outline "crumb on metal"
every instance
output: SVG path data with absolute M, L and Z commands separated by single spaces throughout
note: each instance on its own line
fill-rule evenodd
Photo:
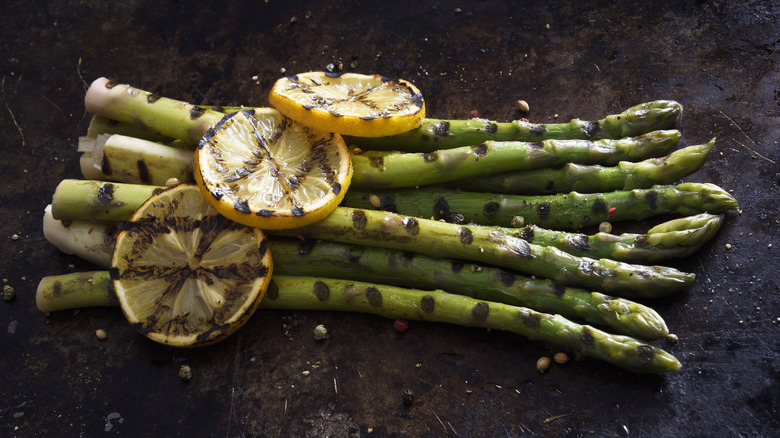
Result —
M 315 341 L 321 341 L 326 339 L 328 334 L 327 330 L 324 325 L 320 324 L 314 328 L 313 332 L 313 336 Z
M 11 285 L 5 284 L 3 287 L 1 295 L 2 295 L 3 300 L 7 302 L 12 300 L 15 296 L 15 290 Z
M 192 370 L 190 366 L 186 365 L 182 365 L 179 370 L 179 377 L 180 377 L 182 381 L 188 381 L 192 379 Z

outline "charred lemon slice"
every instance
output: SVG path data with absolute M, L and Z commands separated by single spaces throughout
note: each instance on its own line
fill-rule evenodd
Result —
M 367 75 L 348 73 L 340 75 L 321 72 L 310 72 L 279 79 L 272 88 L 269 98 L 270 104 L 289 117 L 303 124 L 328 132 L 334 132 L 344 135 L 364 137 L 378 137 L 399 134 L 420 126 L 425 116 L 425 107 L 421 92 L 412 84 L 402 79 L 390 79 L 377 75 Z
M 154 341 L 173 346 L 188 347 L 212 344 L 226 338 L 245 323 L 257 308 L 268 285 L 272 271 L 272 261 L 267 239 L 261 230 L 235 223 L 216 212 L 195 185 L 179 185 L 154 195 L 137 210 L 117 238 L 110 269 L 111 282 L 123 311 L 129 322 L 143 334 Z
M 346 145 L 340 135 L 309 128 L 290 119 L 275 110 L 269 108 L 244 110 L 226 116 L 205 134 L 197 149 L 194 164 L 194 176 L 205 197 L 219 213 L 239 223 L 265 229 L 284 229 L 300 227 L 321 220 L 333 211 L 342 200 L 351 182 L 352 166 Z

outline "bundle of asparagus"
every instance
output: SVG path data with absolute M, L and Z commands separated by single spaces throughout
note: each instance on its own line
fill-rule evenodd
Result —
M 631 300 L 669 295 L 691 285 L 695 275 L 652 263 L 692 254 L 716 235 L 726 211 L 736 207 L 736 200 L 714 184 L 671 184 L 702 167 L 715 141 L 670 152 L 681 136 L 669 129 L 683 110 L 675 101 L 648 102 L 598 121 L 543 125 L 521 121 L 511 122 L 426 120 L 419 129 L 388 138 L 347 138 L 355 148 L 353 185 L 342 207 L 322 221 L 301 229 L 274 232 L 270 240 L 276 268 L 271 288 L 261 304 L 264 308 L 345 310 L 508 330 L 536 339 L 559 343 L 583 355 L 599 358 L 635 372 L 663 372 L 680 368 L 676 358 L 648 342 L 670 335 L 662 317 L 648 306 Z M 192 182 L 192 145 L 203 128 L 204 119 L 214 120 L 222 109 L 189 105 L 141 93 L 123 101 L 92 102 L 92 108 L 100 108 L 81 143 L 83 180 L 65 180 L 57 187 L 43 223 L 47 239 L 65 252 L 77 254 L 106 269 L 111 256 L 115 231 L 144 201 L 170 181 Z M 114 305 L 105 271 L 43 278 L 38 290 L 39 308 L 47 312 L 75 306 Z M 658 225 L 641 234 L 601 232 L 591 235 L 568 231 L 605 221 L 637 220 L 668 213 L 685 216 Z M 565 318 L 578 319 L 621 334 L 612 334 Z M 193 117 L 176 117 L 184 107 Z

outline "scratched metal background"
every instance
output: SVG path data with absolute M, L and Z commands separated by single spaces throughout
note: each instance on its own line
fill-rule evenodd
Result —
M 614 436 L 618 437 L 777 436 L 780 432 L 780 294 L 778 278 L 780 171 L 780 5 L 777 1 L 509 2 L 488 1 L 288 2 L 278 0 L 204 3 L 126 0 L 122 2 L 13 0 L 4 2 L 0 19 L 1 74 L 0 153 L 0 277 L 17 292 L 14 301 L 0 304 L 0 436 L 435 436 Z M 481 116 L 504 121 L 520 117 L 514 102 L 521 97 L 531 104 L 530 119 L 542 122 L 575 118 L 594 119 L 644 101 L 673 98 L 684 105 L 682 145 L 719 138 L 708 164 L 688 180 L 713 182 L 731 190 L 741 203 L 741 212 L 730 213 L 717 239 L 695 256 L 674 265 L 698 274 L 696 284 L 681 294 L 651 303 L 664 315 L 680 342 L 667 346 L 684 364 L 680 371 L 661 376 L 637 376 L 591 360 L 555 366 L 542 375 L 535 370 L 536 359 L 557 349 L 508 334 L 414 322 L 406 334 L 395 334 L 390 321 L 366 315 L 307 312 L 261 312 L 225 343 L 201 350 L 174 350 L 147 341 L 127 325 L 118 309 L 95 309 L 46 315 L 37 311 L 33 294 L 40 276 L 90 269 L 91 265 L 58 253 L 41 235 L 41 214 L 59 180 L 79 176 L 75 140 L 85 132 L 88 120 L 82 101 L 86 85 L 100 75 L 193 103 L 264 105 L 269 88 L 281 74 L 326 68 L 331 62 L 344 70 L 404 77 L 423 89 L 432 117 L 467 118 L 474 109 Z M 310 331 L 319 322 L 327 326 L 331 338 L 315 344 Z M 176 374 L 183 363 L 193 367 L 194 379 L 184 384 Z M 403 406 L 401 392 L 409 388 L 416 396 L 413 406 Z M 106 329 L 108 339 L 97 340 L 94 330 Z

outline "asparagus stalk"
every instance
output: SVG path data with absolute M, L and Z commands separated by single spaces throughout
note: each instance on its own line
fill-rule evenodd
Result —
M 112 135 L 102 134 L 96 137 L 81 137 L 79 143 L 79 151 L 84 153 L 80 159 L 81 171 L 85 178 L 90 179 L 110 180 L 141 184 L 164 185 L 169 178 L 176 178 L 182 181 L 193 181 L 193 152 L 189 150 L 168 146 L 154 142 L 117 134 Z
M 108 183 L 101 181 L 66 179 L 59 183 L 53 195 L 51 207 L 53 218 L 60 220 L 77 219 L 99 221 L 127 221 L 141 204 L 154 194 L 165 188 L 158 186 L 118 183 Z
M 672 355 L 657 347 L 630 337 L 610 334 L 589 326 L 577 324 L 558 315 L 544 314 L 526 308 L 491 302 L 477 300 L 464 296 L 452 295 L 440 290 L 424 291 L 345 280 L 321 279 L 309 277 L 295 277 L 275 276 L 271 281 L 267 298 L 260 303 L 265 309 L 354 311 L 368 313 L 390 318 L 401 318 L 454 324 L 469 327 L 480 327 L 517 333 L 530 339 L 551 342 L 570 348 L 584 356 L 597 358 L 637 373 L 659 373 L 679 369 L 681 365 Z
M 430 154 L 368 152 L 352 156 L 354 172 L 352 187 L 408 187 L 450 181 L 477 175 L 488 177 L 489 173 L 522 168 L 558 165 L 566 161 L 613 163 L 626 159 L 639 159 L 664 153 L 679 139 L 679 131 L 655 131 L 644 136 L 615 140 L 601 140 L 594 142 L 583 140 L 546 141 L 540 144 L 511 142 L 499 143 L 491 142 L 485 145 L 445 150 Z M 193 152 L 177 146 L 171 146 L 118 134 L 110 135 L 102 134 L 96 137 L 81 137 L 79 146 L 82 173 L 86 179 L 99 179 L 130 183 L 163 184 L 169 178 L 176 178 L 184 182 L 193 180 L 192 170 Z M 674 181 L 681 172 L 663 162 L 657 162 L 655 172 L 652 164 L 644 165 L 639 173 L 665 176 L 667 180 Z M 633 169 L 635 163 L 623 162 L 626 168 Z M 557 172 L 550 169 L 545 174 Z
M 400 189 L 380 191 L 353 189 L 346 194 L 343 205 L 355 208 L 380 209 L 410 216 L 438 219 L 453 222 L 509 227 L 518 222 L 517 218 L 522 218 L 525 224 L 535 224 L 548 229 L 578 229 L 605 221 L 642 220 L 651 217 L 666 214 L 694 215 L 703 212 L 718 214 L 738 207 L 737 201 L 723 189 L 713 184 L 705 183 L 683 183 L 676 185 L 658 185 L 650 188 L 589 194 L 573 192 L 563 195 L 529 196 L 475 193 L 431 187 L 415 189 Z
M 607 326 L 618 332 L 642 339 L 661 339 L 669 334 L 662 317 L 651 308 L 633 301 L 575 288 L 559 287 L 549 280 L 533 280 L 496 268 L 467 263 L 458 260 L 435 258 L 409 252 L 320 241 L 302 241 L 271 237 L 269 241 L 274 260 L 275 274 L 337 278 L 421 289 L 442 289 L 448 292 L 480 299 L 533 308 L 539 311 L 559 314 L 571 318 L 580 318 L 592 324 Z M 115 231 L 113 226 L 83 221 L 70 221 L 66 224 L 54 219 L 47 207 L 44 219 L 44 234 L 48 241 L 67 254 L 74 254 L 91 261 L 102 268 L 108 269 L 113 251 Z M 90 244 L 96 239 L 100 245 Z
M 410 152 L 430 152 L 441 149 L 481 144 L 487 141 L 525 141 L 534 142 L 552 139 L 613 139 L 641 135 L 651 131 L 667 129 L 672 126 L 682 113 L 682 106 L 677 102 L 666 100 L 660 100 L 644 103 L 630 108 L 619 114 L 609 115 L 599 121 L 585 121 L 574 119 L 567 123 L 539 124 L 518 120 L 504 123 L 481 119 L 459 120 L 426 119 L 421 126 L 406 133 L 385 137 L 374 138 L 344 137 L 345 141 L 349 144 L 372 150 L 402 150 Z
M 439 150 L 426 153 L 404 153 L 371 151 L 361 154 L 353 154 L 352 160 L 354 171 L 353 186 L 376 188 L 410 187 L 440 183 L 501 172 L 559 166 L 569 162 L 584 164 L 599 164 L 614 165 L 621 161 L 635 161 L 663 155 L 680 139 L 679 131 L 668 130 L 651 132 L 640 136 L 617 139 L 589 140 L 547 140 L 535 143 L 512 141 L 487 141 L 478 145 Z
M 377 283 L 426 290 L 437 289 L 478 299 L 532 308 L 542 312 L 558 314 L 568 318 L 582 319 L 592 324 L 606 326 L 618 332 L 642 339 L 660 339 L 668 336 L 668 330 L 661 316 L 650 307 L 625 299 L 576 288 L 559 286 L 550 280 L 532 279 L 497 268 L 450 259 L 438 258 L 411 252 L 343 244 L 326 241 L 294 241 L 273 237 L 270 240 L 275 265 L 279 274 L 334 278 Z
M 467 226 L 405 216 L 387 212 L 340 207 L 326 218 L 316 223 L 299 229 L 274 231 L 278 235 L 297 236 L 392 249 L 413 251 L 433 256 L 454 258 L 492 265 L 550 279 L 558 284 L 617 293 L 626 298 L 646 298 L 666 296 L 685 288 L 693 282 L 695 276 L 669 267 L 637 265 L 606 259 L 596 259 L 575 256 L 553 247 L 546 247 L 529 243 L 522 239 L 503 232 L 498 228 L 473 225 Z
M 683 110 L 679 103 L 667 99 L 644 103 L 630 108 L 619 114 L 610 115 L 598 121 L 592 122 L 574 119 L 567 123 L 553 124 L 538 124 L 521 121 L 502 123 L 480 119 L 462 120 L 426 119 L 421 127 L 400 135 L 372 139 L 349 137 L 347 141 L 369 149 L 402 150 L 424 152 L 455 147 L 480 144 L 486 141 L 528 141 L 533 142 L 551 139 L 614 139 L 641 135 L 651 131 L 667 129 L 672 126 Z M 85 97 L 85 104 L 90 113 L 196 145 L 208 128 L 218 122 L 225 115 L 215 107 L 199 106 L 163 97 L 123 84 L 118 84 L 105 78 L 99 78 L 93 82 Z
M 593 327 L 574 323 L 558 315 L 544 314 L 525 308 L 449 294 L 441 290 L 425 291 L 354 281 L 307 277 L 291 277 L 275 274 L 260 307 L 264 309 L 349 311 L 373 314 L 389 318 L 401 318 L 455 324 L 468 327 L 479 327 L 513 332 L 534 340 L 553 342 L 575 350 L 583 356 L 597 358 L 637 373 L 659 373 L 680 369 L 680 362 L 667 352 L 651 344 L 626 336 L 609 334 Z M 111 299 L 107 271 L 47 277 L 40 282 L 36 295 L 38 306 L 44 312 L 83 306 L 107 306 L 117 304 Z M 104 285 L 105 289 L 95 291 Z
M 460 179 L 446 184 L 447 188 L 478 192 L 500 193 L 522 195 L 538 195 L 574 192 L 585 193 L 608 192 L 618 190 L 630 190 L 640 188 L 648 188 L 654 185 L 670 184 L 695 172 L 701 168 L 709 155 L 714 144 L 713 140 L 706 144 L 694 145 L 679 149 L 664 157 L 648 159 L 640 162 L 622 161 L 615 166 L 587 165 L 568 163 L 559 168 L 547 168 L 499 173 L 478 177 Z
M 596 258 L 605 258 L 634 263 L 655 263 L 669 259 L 686 257 L 696 252 L 716 235 L 722 223 L 723 215 L 713 215 L 706 212 L 696 215 L 675 219 L 662 225 L 666 228 L 653 228 L 645 234 L 625 233 L 618 235 L 602 232 L 591 235 L 564 232 L 546 229 L 533 225 L 527 226 L 512 234 L 520 237 L 530 243 L 534 243 L 544 246 L 552 246 L 575 255 Z
M 633 265 L 613 260 L 577 257 L 555 248 L 536 245 L 495 228 L 474 225 L 468 226 L 410 217 L 387 212 L 339 207 L 334 213 L 313 225 L 298 229 L 272 231 L 277 235 L 297 236 L 392 249 L 413 251 L 433 256 L 470 260 L 551 279 L 558 284 L 619 293 L 626 298 L 640 298 L 664 296 L 679 291 L 693 282 L 695 276 L 669 267 Z M 90 200 L 90 193 L 96 186 L 74 180 L 65 180 L 58 186 L 52 201 L 52 213 L 56 220 L 127 220 L 134 210 L 126 212 L 129 205 L 140 206 L 146 199 L 143 189 L 133 194 L 132 187 L 143 187 L 129 184 L 123 185 L 123 199 L 114 198 L 125 213 L 124 217 L 112 211 L 110 206 L 100 209 L 90 205 L 80 205 L 75 199 Z M 68 200 L 62 205 L 56 204 L 61 200 Z
M 98 223 L 82 220 L 75 220 L 61 221 L 53 218 L 51 204 L 45 208 L 43 223 L 43 231 L 45 239 L 66 254 L 72 254 L 91 262 L 103 268 L 108 269 L 115 245 L 116 235 L 118 231 L 116 223 Z
M 666 224 L 660 224 L 645 234 L 626 233 L 619 235 L 604 233 L 589 235 L 546 229 L 530 225 L 519 229 L 495 227 L 497 232 L 526 240 L 544 246 L 552 246 L 575 255 L 596 258 L 607 258 L 625 262 L 640 263 L 655 263 L 673 258 L 685 257 L 695 252 L 716 235 L 722 222 L 722 216 L 702 213 L 698 215 L 675 219 Z M 79 180 L 64 180 L 58 185 L 53 198 L 53 217 L 70 220 L 123 221 L 155 191 L 163 187 Z M 107 201 L 108 193 L 112 195 Z
M 701 214 L 673 220 L 666 224 L 661 224 L 644 234 L 625 233 L 618 236 L 607 233 L 600 233 L 590 236 L 528 226 L 521 229 L 496 229 L 501 233 L 521 238 L 529 242 L 547 246 L 554 246 L 572 254 L 600 258 L 609 258 L 621 261 L 645 263 L 687 256 L 696 251 L 716 234 L 722 222 L 722 216 L 707 214 Z M 163 187 L 81 180 L 63 180 L 55 191 L 53 199 L 53 216 L 59 219 L 73 220 L 124 221 L 151 195 Z
M 110 119 L 102 116 L 93 115 L 90 121 L 87 133 L 88 137 L 96 138 L 100 135 L 105 134 L 111 135 L 116 134 L 127 136 L 160 143 L 168 143 L 173 141 L 173 138 L 161 135 L 144 128 Z
M 163 136 L 182 140 L 194 145 L 198 144 L 200 140 L 209 128 L 214 125 L 223 118 L 224 114 L 212 110 L 204 109 L 191 104 L 159 96 L 147 91 L 142 90 L 123 84 L 118 84 L 105 78 L 99 78 L 94 81 L 87 91 L 85 98 L 85 107 L 90 113 L 150 131 Z
M 110 285 L 111 281 L 108 270 L 79 272 L 44 277 L 40 280 L 36 293 L 36 303 L 39 310 L 48 313 L 57 311 L 95 307 L 119 306 L 119 302 Z

